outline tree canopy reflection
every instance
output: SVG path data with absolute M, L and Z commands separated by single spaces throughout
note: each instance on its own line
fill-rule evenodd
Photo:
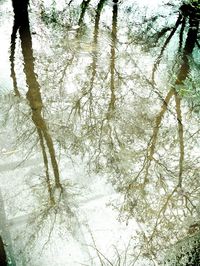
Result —
M 38 22 L 29 22 L 28 9 L 28 1 L 13 1 L 14 25 L 11 37 L 10 60 L 14 94 L 20 99 L 21 94 L 15 69 L 17 31 L 19 35 L 27 90 L 26 97 L 32 124 L 34 135 L 39 141 L 44 167 L 46 187 L 49 199 L 49 211 L 53 205 L 56 215 L 61 212 L 68 216 L 70 210 L 66 198 L 68 188 L 62 180 L 57 159 L 62 162 L 68 157 L 75 163 L 81 157 L 87 167 L 88 175 L 100 174 L 114 187 L 119 196 L 117 201 L 111 203 L 112 207 L 119 211 L 119 220 L 128 224 L 135 219 L 140 229 L 128 247 L 131 254 L 131 265 L 139 265 L 141 257 L 153 265 L 161 264 L 165 260 L 166 265 L 197 265 L 199 245 L 199 156 L 194 147 L 199 147 L 199 132 L 198 95 L 199 87 L 198 68 L 199 64 L 195 58 L 199 58 L 199 30 L 200 10 L 198 1 L 183 2 L 160 4 L 160 8 L 148 16 L 143 9 L 134 13 L 139 7 L 136 2 L 132 3 L 118 0 L 80 1 L 79 5 L 72 0 L 61 9 L 57 9 L 55 0 L 49 9 L 39 1 L 35 7 L 30 3 L 32 13 L 37 14 Z M 34 36 L 35 40 L 46 40 L 45 49 L 34 48 L 30 25 L 37 23 L 38 31 Z M 181 248 L 191 242 L 192 248 L 186 256 L 181 253 Z M 62 207 L 57 207 L 56 196 L 57 189 L 63 197 Z M 177 247 L 177 252 L 165 259 L 167 249 L 172 247 Z M 105 257 L 99 260 L 103 266 L 111 263 L 109 258 L 104 263 Z M 77 227 L 79 224 L 77 216 L 71 212 Z M 191 260 L 181 264 L 185 258 Z M 49 240 L 53 230 L 51 226 Z M 43 212 L 42 220 L 47 212 Z

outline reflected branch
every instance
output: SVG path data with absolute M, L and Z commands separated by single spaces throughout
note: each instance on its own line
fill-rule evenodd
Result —
M 186 21 L 184 17 L 183 19 L 180 31 L 179 38 L 179 51 L 180 53 L 182 48 L 183 42 L 183 38 L 184 30 L 186 25 Z
M 49 172 L 48 162 L 48 158 L 47 155 L 44 141 L 41 129 L 37 128 L 38 136 L 39 134 L 40 143 L 42 150 L 43 159 L 46 170 L 46 181 L 47 185 L 50 198 L 50 199 L 51 202 L 54 206 L 55 202 L 53 195 L 51 184 Z
M 168 93 L 164 101 L 160 112 L 157 116 L 155 122 L 155 126 L 153 130 L 152 138 L 151 138 L 149 150 L 150 150 L 149 155 L 149 160 L 152 160 L 153 158 L 154 153 L 159 131 L 161 123 L 165 113 L 167 110 L 170 99 L 171 99 L 175 92 L 175 91 L 172 87 Z
M 182 185 L 182 178 L 183 170 L 184 152 L 184 147 L 183 126 L 182 122 L 181 105 L 181 100 L 179 96 L 176 91 L 175 96 L 176 108 L 177 118 L 178 126 L 179 144 L 180 150 L 179 167 L 179 174 L 178 187 L 181 187 Z
M 189 65 L 188 56 L 191 55 L 196 43 L 197 43 L 197 36 L 199 28 L 199 18 L 198 3 L 197 6 L 190 4 L 182 4 L 179 9 L 179 15 L 174 27 L 165 42 L 161 49 L 160 53 L 157 58 L 154 64 L 152 72 L 152 82 L 155 83 L 155 73 L 160 62 L 162 58 L 164 52 L 167 46 L 177 30 L 181 23 L 181 27 L 179 35 L 179 46 L 178 51 L 180 52 L 182 48 L 184 31 L 186 27 L 186 19 L 190 20 L 189 21 L 189 28 L 186 39 L 185 46 L 183 50 L 183 63 L 179 71 L 177 78 L 176 84 L 182 84 L 189 71 Z
M 99 27 L 101 14 L 104 4 L 107 0 L 100 0 L 97 6 L 95 18 L 95 24 L 94 28 L 92 46 L 93 46 L 92 57 L 92 62 L 89 67 L 89 70 L 91 67 L 92 71 L 91 78 L 90 77 L 89 87 L 87 91 L 83 90 L 83 92 L 81 96 L 80 96 L 78 100 L 76 100 L 75 105 L 72 109 L 70 113 L 70 117 L 72 113 L 74 110 L 76 115 L 77 111 L 80 116 L 81 101 L 85 96 L 89 95 L 88 98 L 90 105 L 90 109 L 89 111 L 90 115 L 91 118 L 92 114 L 92 103 L 93 97 L 92 92 L 94 85 L 95 77 L 96 79 L 97 69 L 98 53 L 97 49 L 99 34 Z
M 108 115 L 111 115 L 115 109 L 116 96 L 115 95 L 115 67 L 116 53 L 115 48 L 116 50 L 117 34 L 117 26 L 118 8 L 118 0 L 113 0 L 113 12 L 112 23 L 111 42 L 111 50 L 110 65 L 111 81 L 110 83 L 111 97 L 108 110 Z
M 83 0 L 81 4 L 81 12 L 80 17 L 78 23 L 79 26 L 81 26 L 83 22 L 85 14 L 91 0 Z
M 174 27 L 166 40 L 163 45 L 161 49 L 160 53 L 157 58 L 154 64 L 152 72 L 152 82 L 155 83 L 155 73 L 157 69 L 158 65 L 159 65 L 162 58 L 164 52 L 167 46 L 174 35 L 175 33 L 182 21 L 182 16 L 183 15 L 179 14 L 178 18 Z
M 147 183 L 148 183 L 148 179 L 149 169 L 151 165 L 151 163 L 154 158 L 155 149 L 158 137 L 159 131 L 161 124 L 162 121 L 165 114 L 168 109 L 168 106 L 171 99 L 175 92 L 174 88 L 172 88 L 168 93 L 163 102 L 160 113 L 156 116 L 155 123 L 155 125 L 153 129 L 153 133 L 147 148 L 147 156 L 144 160 L 142 168 L 138 174 L 135 179 L 136 182 L 138 178 L 145 168 L 144 185 Z
M 177 117 L 178 125 L 179 143 L 180 147 L 179 172 L 179 176 L 178 187 L 182 185 L 183 164 L 184 158 L 184 150 L 183 129 L 181 112 L 180 101 L 180 97 L 173 87 L 169 92 L 165 99 L 163 103 L 162 109 L 160 113 L 156 118 L 156 126 L 154 127 L 153 134 L 152 138 L 150 142 L 150 153 L 148 157 L 151 162 L 154 152 L 160 125 L 163 118 L 165 112 L 166 112 L 169 101 L 173 95 L 175 96 L 176 108 Z M 190 16 L 189 21 L 189 28 L 183 52 L 182 61 L 181 67 L 180 67 L 175 84 L 182 84 L 187 77 L 190 69 L 189 62 L 189 57 L 192 53 L 194 49 L 197 39 L 198 29 L 199 25 L 199 21 Z M 180 32 L 179 49 L 182 45 L 182 41 L 183 33 L 185 26 L 185 17 L 189 15 L 184 13 L 185 8 L 189 8 L 183 5 L 180 9 L 181 13 L 178 18 L 175 26 L 170 35 L 164 44 L 168 44 L 168 43 L 174 34 L 180 23 L 182 23 L 182 27 Z M 150 163 L 148 163 L 146 172 L 148 173 L 148 168 L 150 167 Z M 154 74 L 156 69 L 154 64 Z M 162 54 L 163 48 L 162 49 L 160 55 Z
M 95 18 L 95 24 L 93 36 L 93 43 L 94 51 L 92 53 L 92 62 L 91 66 L 92 70 L 92 74 L 90 82 L 90 89 L 89 91 L 91 92 L 93 88 L 97 70 L 97 62 L 98 56 L 97 47 L 99 35 L 99 26 L 101 14 L 104 4 L 106 0 L 100 0 L 97 6 L 97 8 Z

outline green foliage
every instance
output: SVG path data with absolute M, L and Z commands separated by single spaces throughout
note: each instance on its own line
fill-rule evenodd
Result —
M 199 112 L 200 110 L 200 80 L 198 77 L 198 71 L 197 69 L 192 72 L 182 85 L 177 86 L 176 88 L 180 96 L 187 101 L 192 111 L 197 112 Z
M 192 236 L 189 236 L 180 241 L 171 248 L 169 250 L 166 257 L 164 265 L 169 266 L 177 265 L 178 266 L 195 266 L 200 265 L 200 233 L 198 233 Z

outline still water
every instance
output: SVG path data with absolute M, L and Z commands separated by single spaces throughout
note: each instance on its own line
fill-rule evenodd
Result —
M 200 128 L 199 124 L 200 112 L 200 81 L 199 68 L 200 64 L 199 39 L 200 4 L 196 1 L 149 1 L 87 0 L 55 1 L 0 0 L 0 9 L 0 191 L 0 237 L 4 243 L 0 243 L 1 265 L 32 266 L 41 266 L 112 265 L 116 266 L 143 265 L 200 265 L 200 173 Z

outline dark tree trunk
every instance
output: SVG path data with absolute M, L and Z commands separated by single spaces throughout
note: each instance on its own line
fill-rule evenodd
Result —
M 3 266 L 7 266 L 7 260 L 6 253 L 4 248 L 4 244 L 2 239 L 0 235 L 0 265 Z

